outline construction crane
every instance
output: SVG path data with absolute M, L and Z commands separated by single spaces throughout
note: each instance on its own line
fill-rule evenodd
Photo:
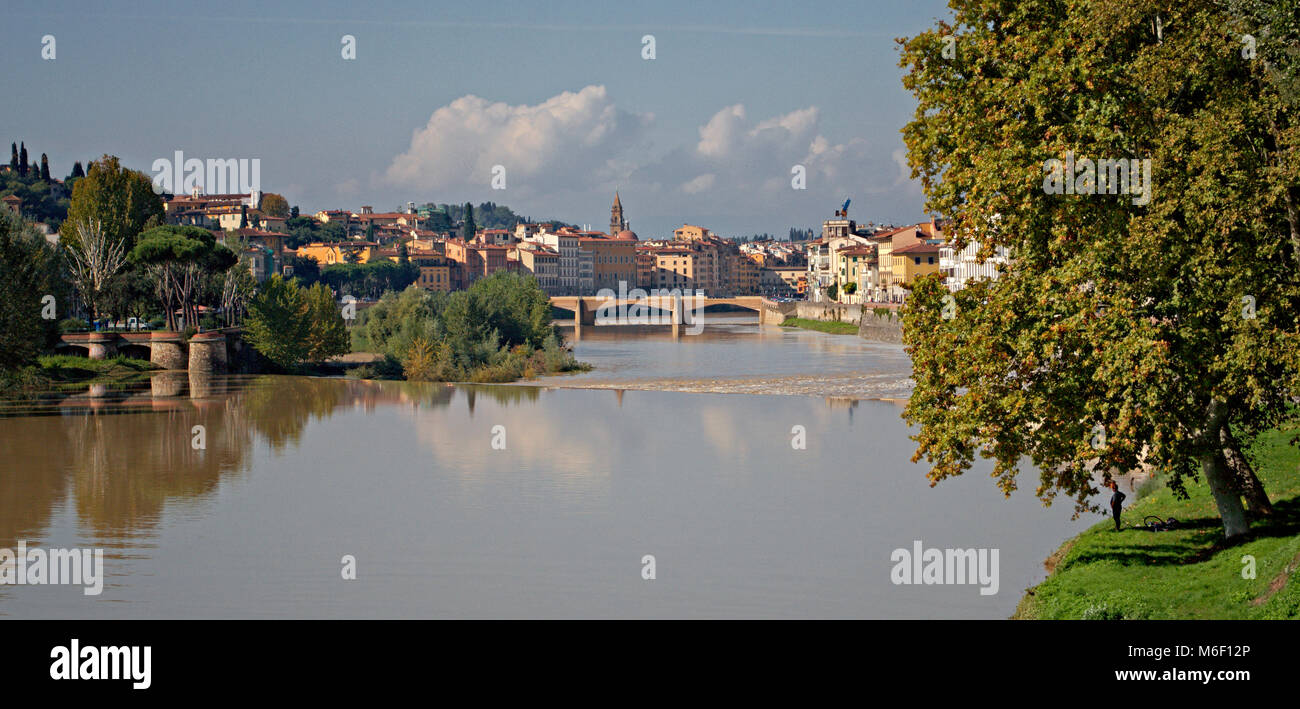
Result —
M 835 216 L 842 218 L 847 218 L 847 211 L 852 198 L 850 198 L 845 200 L 840 210 L 835 211 Z

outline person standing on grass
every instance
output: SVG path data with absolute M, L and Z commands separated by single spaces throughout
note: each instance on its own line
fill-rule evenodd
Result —
M 1120 491 L 1116 482 L 1111 481 L 1108 486 L 1114 491 L 1110 501 L 1110 505 L 1115 526 L 1115 531 L 1121 531 L 1121 519 L 1122 505 L 1126 495 Z

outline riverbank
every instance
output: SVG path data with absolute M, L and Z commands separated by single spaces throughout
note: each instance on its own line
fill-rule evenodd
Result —
M 788 317 L 779 326 L 784 327 L 797 327 L 832 334 L 843 334 L 858 335 L 859 329 L 857 324 L 839 321 L 825 321 L 794 317 Z
M 0 391 L 44 391 L 71 384 L 79 385 L 90 383 L 122 383 L 147 379 L 152 371 L 159 368 L 149 361 L 119 356 L 98 360 L 92 360 L 85 357 L 65 355 L 43 355 L 38 358 L 38 363 L 15 372 L 5 373 L 0 379 Z
M 1205 484 L 1188 485 L 1190 500 L 1179 500 L 1156 479 L 1123 514 L 1124 530 L 1116 533 L 1109 518 L 1065 543 L 1045 563 L 1050 574 L 1044 582 L 1025 592 L 1013 619 L 1300 619 L 1300 582 L 1295 575 L 1300 565 L 1300 451 L 1289 443 L 1294 432 L 1273 430 L 1260 436 L 1251 447 L 1256 473 L 1263 482 L 1275 507 L 1273 517 L 1252 523 L 1252 540 L 1225 547 L 1214 502 Z M 1135 529 L 1149 515 L 1181 520 L 1177 529 L 1163 533 Z

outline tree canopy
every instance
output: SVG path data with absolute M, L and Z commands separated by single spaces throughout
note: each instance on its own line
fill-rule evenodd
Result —
M 65 246 L 76 247 L 78 226 L 97 222 L 111 241 L 125 240 L 127 249 L 133 248 L 137 236 L 146 229 L 163 223 L 165 216 L 162 200 L 153 190 L 152 182 L 147 174 L 122 167 L 117 157 L 107 155 L 92 163 L 86 176 L 76 180 L 67 214 L 67 220 L 74 228 L 61 230 L 61 241 Z
M 997 246 L 1009 247 L 1013 259 L 996 281 L 977 281 L 950 295 L 937 275 L 918 281 L 904 311 L 904 341 L 913 360 L 915 389 L 904 416 L 918 426 L 916 459 L 929 461 L 931 483 L 963 473 L 979 454 L 993 459 L 998 485 L 1009 494 L 1017 485 L 1018 463 L 1027 456 L 1041 472 L 1037 493 L 1046 500 L 1065 492 L 1083 509 L 1112 473 L 1152 465 L 1175 490 L 1202 476 L 1210 485 L 1229 538 L 1249 531 L 1240 500 L 1244 488 L 1223 454 L 1232 427 L 1255 429 L 1274 424 L 1287 413 L 1296 390 L 1300 256 L 1291 200 L 1300 176 L 1300 135 L 1275 71 L 1243 52 L 1246 23 L 1221 3 L 1198 0 L 1173 5 L 1152 0 L 1081 0 L 1077 2 L 953 0 L 955 19 L 902 42 L 905 86 L 919 99 L 914 119 L 903 131 L 913 175 L 921 178 L 929 211 L 949 217 L 958 246 L 977 240 L 985 257 Z

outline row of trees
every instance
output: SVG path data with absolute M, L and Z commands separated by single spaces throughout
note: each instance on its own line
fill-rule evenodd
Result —
M 9 164 L 11 170 L 16 172 L 19 176 L 26 177 L 30 175 L 47 182 L 51 180 L 50 175 L 47 155 L 42 152 L 39 165 L 33 162 L 29 162 L 28 153 L 24 141 L 20 148 L 18 144 L 11 143 L 11 158 Z
M 399 261 L 395 262 L 387 259 L 378 259 L 364 264 L 354 263 L 331 264 L 320 270 L 319 280 L 343 295 L 377 298 L 387 291 L 401 291 L 416 281 L 419 275 L 419 268 L 400 256 Z
M 1268 514 L 1268 501 L 1237 440 L 1293 415 L 1300 379 L 1300 127 L 1295 78 L 1300 59 L 1295 3 L 1127 0 L 1088 2 L 954 0 L 955 20 L 901 42 L 905 86 L 919 99 L 914 119 L 903 132 L 914 176 L 921 178 L 929 211 L 951 217 L 958 245 L 977 240 L 987 257 L 997 245 L 1010 248 L 1013 259 L 996 281 L 978 281 L 950 295 L 937 275 L 917 282 L 904 312 L 904 339 L 913 361 L 915 388 L 904 416 L 918 426 L 916 459 L 929 461 L 932 483 L 963 473 L 978 455 L 993 459 L 998 485 L 1007 493 L 1017 487 L 1018 464 L 1027 457 L 1041 471 L 1036 490 L 1046 501 L 1063 492 L 1088 509 L 1099 479 L 1146 464 L 1154 466 L 1176 492 L 1200 477 L 1210 486 L 1228 539 L 1249 530 L 1243 495 L 1253 514 Z M 1099 194 L 1047 194 L 1044 166 L 1069 154 L 1082 158 L 1151 160 L 1153 187 L 1149 204 L 1112 190 Z

